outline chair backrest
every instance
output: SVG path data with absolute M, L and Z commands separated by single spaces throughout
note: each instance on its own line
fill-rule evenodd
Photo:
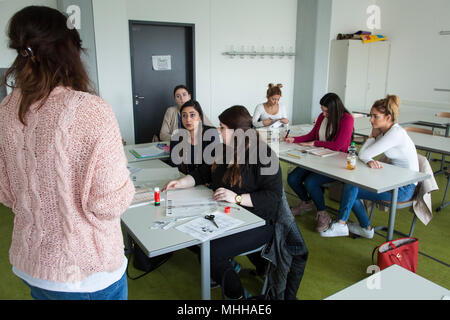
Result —
M 450 112 L 439 112 L 435 115 L 438 117 L 441 117 L 450 118 Z
M 421 128 L 415 127 L 406 127 L 404 128 L 406 131 L 415 132 L 426 134 L 433 135 L 433 131 L 428 129 Z

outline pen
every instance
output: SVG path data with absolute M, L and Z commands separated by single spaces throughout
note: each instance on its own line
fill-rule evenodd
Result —
M 298 155 L 293 154 L 289 153 L 285 153 L 289 156 L 294 157 L 300 159 L 302 158 Z
M 288 138 L 289 132 L 290 134 L 290 129 L 289 129 L 286 134 L 285 137 L 285 139 Z

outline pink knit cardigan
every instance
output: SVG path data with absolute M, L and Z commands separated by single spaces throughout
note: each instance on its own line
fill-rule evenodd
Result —
M 62 87 L 56 87 L 46 102 L 38 111 L 36 102 L 26 116 L 26 127 L 18 120 L 18 109 L 21 97 L 20 90 L 14 90 L 0 105 L 0 202 L 12 209 L 15 215 L 12 240 L 9 254 L 11 265 L 35 278 L 61 282 L 78 282 L 97 272 L 111 272 L 121 267 L 124 257 L 124 247 L 119 216 L 128 208 L 134 193 L 134 187 L 130 179 L 118 124 L 112 109 L 100 97 Z

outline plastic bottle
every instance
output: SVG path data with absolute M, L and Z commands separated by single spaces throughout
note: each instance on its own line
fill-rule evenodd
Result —
M 346 165 L 347 169 L 352 170 L 356 168 L 356 161 L 357 157 L 356 152 L 356 147 L 354 142 L 352 142 L 348 149 L 348 154 L 346 160 Z
M 154 202 L 155 206 L 159 206 L 160 204 L 160 191 L 159 187 L 155 187 L 154 190 Z

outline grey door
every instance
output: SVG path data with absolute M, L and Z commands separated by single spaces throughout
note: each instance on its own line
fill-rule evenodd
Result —
M 173 90 L 176 85 L 183 84 L 192 90 L 193 97 L 195 95 L 194 80 L 194 25 L 156 23 L 136 21 L 129 21 L 130 35 L 132 74 L 134 117 L 135 143 L 142 143 L 151 142 L 154 135 L 158 136 L 165 111 L 167 107 L 175 105 L 173 94 Z M 167 66 L 170 60 L 170 68 Z

